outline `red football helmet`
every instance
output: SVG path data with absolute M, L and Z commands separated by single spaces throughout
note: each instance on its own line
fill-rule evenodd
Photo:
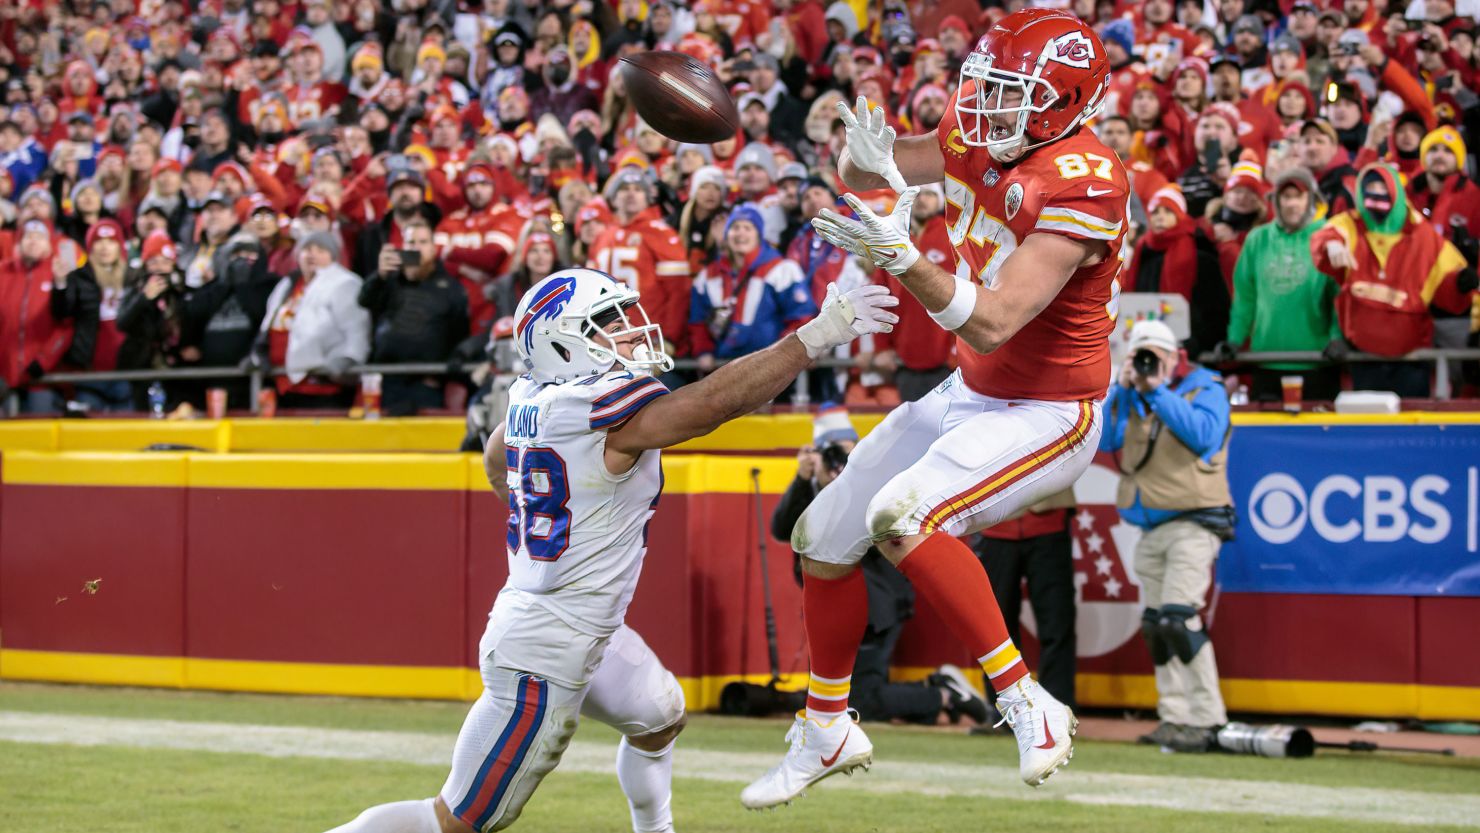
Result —
M 1109 84 L 1109 66 L 1102 43 L 1092 29 L 1071 13 L 1030 7 L 1006 16 L 983 35 L 961 69 L 959 92 L 955 106 L 964 144 L 987 148 L 998 161 L 1014 161 L 1027 151 L 1066 136 L 1098 110 Z M 1017 115 L 1015 128 L 991 124 L 991 116 Z

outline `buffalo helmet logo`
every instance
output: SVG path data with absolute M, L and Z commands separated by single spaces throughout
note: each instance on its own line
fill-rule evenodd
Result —
M 549 285 L 544 288 L 539 297 L 532 302 L 516 329 L 518 334 L 522 338 L 527 352 L 533 352 L 533 323 L 540 320 L 553 320 L 559 315 L 575 294 L 575 279 L 571 277 L 563 277 L 548 281 Z
M 1077 68 L 1087 69 L 1095 55 L 1092 42 L 1081 32 L 1075 31 L 1063 35 L 1048 43 L 1044 53 L 1046 59 Z

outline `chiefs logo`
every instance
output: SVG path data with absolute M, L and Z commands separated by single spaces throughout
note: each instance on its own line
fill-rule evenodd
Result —
M 1043 58 L 1070 66 L 1088 70 L 1090 61 L 1094 56 L 1093 44 L 1083 33 L 1076 31 L 1061 36 L 1047 43 Z

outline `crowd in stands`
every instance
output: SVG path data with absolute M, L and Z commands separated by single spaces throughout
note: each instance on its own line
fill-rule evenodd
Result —
M 893 282 L 818 238 L 806 221 L 839 200 L 836 161 L 845 141 L 835 104 L 862 96 L 882 106 L 901 135 L 932 131 L 950 111 L 959 66 L 982 32 L 1022 0 L 695 0 L 8 0 L 0 4 L 0 339 L 4 383 L 32 410 L 57 410 L 63 396 L 97 409 L 143 409 L 142 385 L 90 384 L 54 389 L 35 382 L 54 370 L 284 366 L 275 384 L 283 405 L 344 407 L 356 394 L 353 368 L 367 362 L 444 362 L 454 380 L 475 364 L 523 291 L 554 269 L 585 263 L 638 286 L 673 355 L 697 360 L 697 374 L 768 343 L 814 315 L 827 283 Z M 1324 351 L 1326 363 L 1300 366 L 1311 398 L 1330 398 L 1343 385 L 1428 396 L 1431 367 L 1397 362 L 1340 364 L 1354 350 L 1397 357 L 1421 346 L 1475 346 L 1480 198 L 1468 152 L 1480 117 L 1477 0 L 1144 0 L 1044 0 L 1081 16 L 1099 32 L 1114 73 L 1095 129 L 1132 173 L 1135 238 L 1120 279 L 1124 291 L 1181 293 L 1191 305 L 1189 352 Z M 711 145 L 675 144 L 638 118 L 618 71 L 620 57 L 653 48 L 679 50 L 711 65 L 732 90 L 744 125 L 734 138 Z M 846 366 L 813 376 L 813 398 L 884 406 L 920 396 L 950 371 L 955 345 L 916 304 L 906 304 L 898 330 L 842 348 Z M 953 259 L 945 196 L 937 186 L 921 193 L 913 216 L 919 248 L 936 263 Z M 394 414 L 443 407 L 447 375 L 387 379 L 384 405 Z M 1252 394 L 1277 399 L 1285 365 L 1253 374 Z M 170 385 L 171 400 L 200 400 L 202 383 Z M 894 198 L 885 190 L 861 195 L 878 210 Z M 248 406 L 237 384 L 231 407 Z

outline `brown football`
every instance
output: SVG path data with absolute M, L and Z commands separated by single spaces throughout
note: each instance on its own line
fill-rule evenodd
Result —
M 660 133 L 675 141 L 691 143 L 712 143 L 735 137 L 741 126 L 735 103 L 724 85 L 708 66 L 682 53 L 671 51 L 653 51 L 622 58 L 621 71 L 628 95 L 639 115 Z

